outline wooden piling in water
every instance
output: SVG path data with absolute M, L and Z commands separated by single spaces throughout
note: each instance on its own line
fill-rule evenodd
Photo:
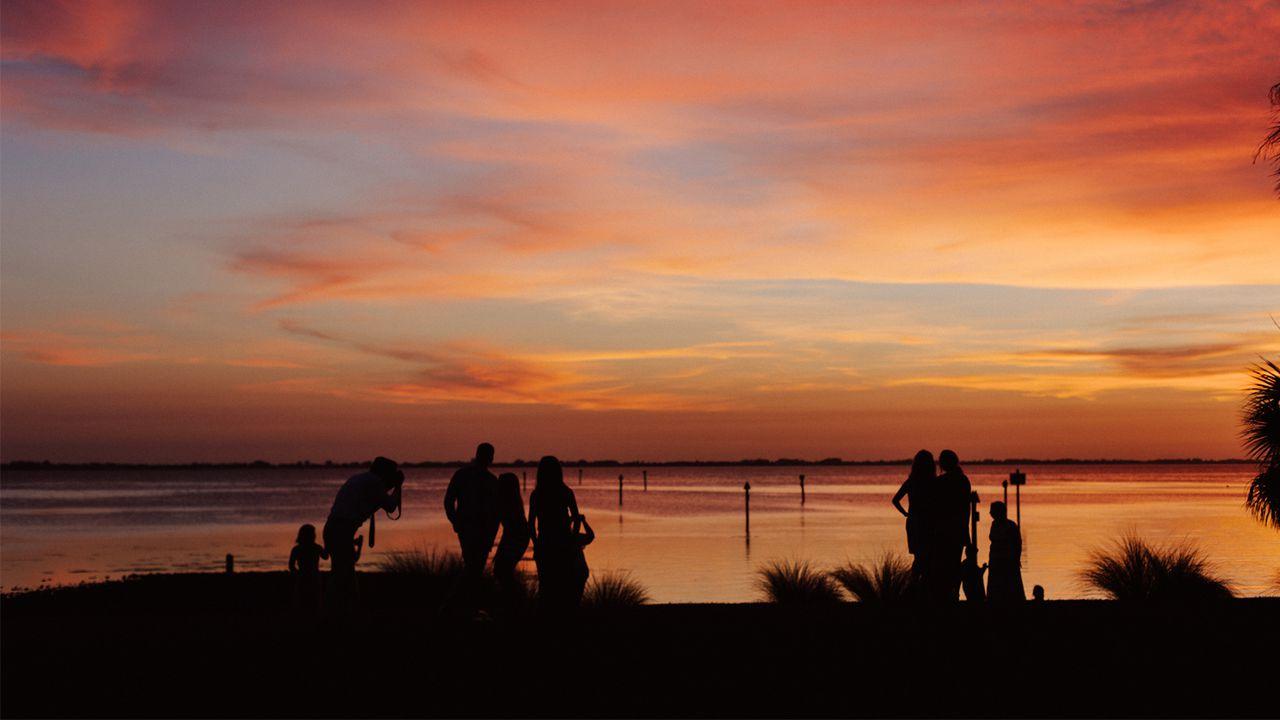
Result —
M 647 470 L 642 471 L 643 483 L 643 490 L 647 492 Z
M 623 504 L 623 486 L 624 476 L 621 474 L 619 474 L 618 479 L 618 504 L 620 508 Z
M 749 537 L 750 533 L 750 491 L 751 487 L 749 481 L 744 483 L 744 506 L 745 528 L 746 535 Z
M 801 505 L 803 506 L 806 502 L 805 477 L 804 473 L 799 475 L 799 480 L 801 499 Z

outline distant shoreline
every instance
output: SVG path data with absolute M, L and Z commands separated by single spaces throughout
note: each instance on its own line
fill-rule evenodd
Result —
M 368 461 L 340 461 L 274 463 L 262 461 L 206 463 L 113 463 L 107 462 L 61 463 L 46 461 L 18 460 L 0 463 L 0 471 L 17 470 L 163 470 L 186 469 L 268 469 L 359 468 L 367 466 Z M 565 467 L 775 467 L 867 466 L 910 466 L 911 459 L 850 460 L 828 458 L 817 461 L 792 458 L 775 459 L 642 461 L 594 460 L 561 460 Z M 964 460 L 967 466 L 1109 465 L 1219 465 L 1256 464 L 1249 459 L 1221 459 L 1177 458 L 1144 460 L 1134 459 L 1091 459 L 1069 458 L 1051 459 L 1029 458 L 1011 458 L 1001 459 Z M 431 461 L 401 462 L 404 468 L 451 468 L 466 464 L 466 460 Z M 510 462 L 496 462 L 494 467 L 535 467 L 538 461 L 518 459 Z

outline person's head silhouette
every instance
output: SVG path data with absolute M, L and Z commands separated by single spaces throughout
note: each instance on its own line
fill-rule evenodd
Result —
M 950 472 L 959 470 L 960 466 L 960 462 L 958 456 L 954 451 L 948 449 L 943 451 L 939 454 L 938 463 L 944 472 Z
M 1038 584 L 1033 587 L 1032 595 L 1033 593 L 1033 600 L 1038 601 L 1043 601 L 1045 598 L 1045 589 L 1040 585 Z
M 493 463 L 495 452 L 494 447 L 489 443 L 485 442 L 479 444 L 476 449 L 474 461 L 476 465 L 483 468 L 486 468 Z
M 564 486 L 562 465 L 555 456 L 548 455 L 541 458 L 537 468 L 535 489 L 550 489 Z
M 1002 521 L 1007 519 L 1007 507 L 1005 503 L 1001 501 L 995 501 L 990 504 L 989 513 L 993 520 L 1000 520 Z
M 933 478 L 936 474 L 934 457 L 930 451 L 922 449 L 915 454 L 911 467 L 910 476 L 914 478 Z
M 316 529 L 314 525 L 310 524 L 304 524 L 299 529 L 296 540 L 296 544 L 303 545 L 307 545 L 314 544 L 316 540 Z
M 375 475 L 391 483 L 394 481 L 398 472 L 398 464 L 393 460 L 383 456 L 379 456 L 373 460 L 370 466 L 370 471 Z

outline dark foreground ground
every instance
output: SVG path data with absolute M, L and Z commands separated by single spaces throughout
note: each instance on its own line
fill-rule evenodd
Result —
M 435 608 L 412 578 L 362 575 L 366 616 L 341 628 L 301 619 L 289 610 L 287 578 L 279 574 L 160 576 L 6 597 L 0 603 L 0 712 L 6 717 L 37 715 L 146 716 L 916 716 L 920 715 L 1107 716 L 1274 716 L 1280 712 L 1277 655 L 1280 651 L 1280 599 L 1249 599 L 1200 609 L 1136 607 L 1093 601 L 1053 601 L 1005 611 L 962 605 L 929 611 L 856 605 L 804 609 L 762 605 L 667 605 L 588 613 L 566 622 L 499 612 L 489 621 L 460 620 Z

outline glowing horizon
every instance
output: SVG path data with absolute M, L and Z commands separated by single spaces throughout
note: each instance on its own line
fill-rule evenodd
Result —
M 1280 212 L 1266 165 L 1251 162 L 1268 122 L 1267 89 L 1280 78 L 1280 10 L 1274 2 L 963 6 L 852 4 L 482 4 L 34 3 L 4 2 L 0 308 L 0 458 L 66 461 L 348 460 L 380 453 L 409 459 L 465 457 L 478 439 L 496 443 L 500 458 L 730 459 L 748 457 L 905 458 L 920 447 L 954 447 L 965 457 L 1240 457 L 1236 414 L 1250 363 L 1279 351 Z

